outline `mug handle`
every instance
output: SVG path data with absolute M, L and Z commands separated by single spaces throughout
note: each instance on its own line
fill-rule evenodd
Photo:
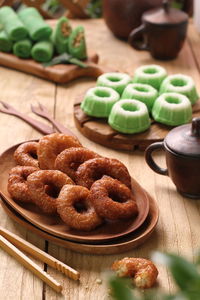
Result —
M 128 41 L 131 46 L 137 50 L 149 50 L 147 43 L 145 43 L 144 39 L 144 35 L 142 35 L 146 32 L 146 28 L 144 24 L 142 24 L 142 25 L 132 31 L 129 35 Z M 140 41 L 142 37 L 143 42 L 141 43 Z
M 145 153 L 145 159 L 150 168 L 157 173 L 163 175 L 168 175 L 168 170 L 160 167 L 156 164 L 152 157 L 152 153 L 156 150 L 160 149 L 164 150 L 164 143 L 162 142 L 152 143 L 146 150 Z

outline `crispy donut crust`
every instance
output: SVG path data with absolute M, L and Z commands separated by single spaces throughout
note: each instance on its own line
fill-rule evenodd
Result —
M 76 181 L 77 184 L 85 187 L 90 188 L 95 181 L 101 178 L 102 178 L 103 175 L 107 175 L 111 177 L 119 180 L 123 183 L 130 188 L 131 188 L 131 178 L 127 169 L 121 162 L 116 159 L 104 158 L 95 158 L 87 161 L 80 165 L 76 173 L 77 178 Z
M 134 197 L 130 189 L 125 185 L 119 181 L 108 176 L 103 176 L 102 179 L 96 181 L 92 186 L 90 192 L 90 200 L 94 207 L 96 211 L 101 217 L 112 220 L 123 219 L 130 218 L 138 214 L 138 210 L 137 205 Z
M 73 181 L 65 174 L 57 170 L 41 170 L 32 174 L 27 178 L 27 182 L 31 196 L 32 200 L 36 205 L 40 207 L 42 211 L 49 214 L 56 213 L 57 211 L 57 198 L 63 186 L 67 184 L 73 184 Z
M 87 188 L 81 186 L 77 186 L 65 185 L 62 189 L 58 198 L 57 205 L 57 209 L 58 213 L 63 221 L 70 227 L 77 230 L 90 231 L 97 227 L 102 223 L 102 219 L 98 216 L 88 197 L 90 192 Z M 84 209 L 82 212 L 77 210 L 75 206 L 76 203 L 83 205 Z
M 36 168 L 39 168 L 39 163 L 37 157 L 38 142 L 27 142 L 22 144 L 15 150 L 14 155 L 14 160 L 15 160 L 17 164 L 24 166 L 32 166 Z
M 22 202 L 32 202 L 29 189 L 27 183 L 27 177 L 34 172 L 36 172 L 38 169 L 34 167 L 28 166 L 16 166 L 10 170 L 9 175 L 7 189 L 13 199 Z
M 42 169 L 51 169 L 51 170 L 55 169 L 54 164 L 55 164 L 55 160 L 58 154 L 59 154 L 64 150 L 71 147 L 82 147 L 82 146 L 78 140 L 74 137 L 63 134 L 58 133 L 55 133 L 48 135 L 41 138 L 39 142 L 37 154 L 38 154 L 39 166 Z

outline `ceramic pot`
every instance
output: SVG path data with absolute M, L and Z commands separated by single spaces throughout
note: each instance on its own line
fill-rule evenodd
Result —
M 170 131 L 166 137 L 163 142 L 154 143 L 147 148 L 145 154 L 145 158 L 147 163 L 153 171 L 159 174 L 168 176 L 171 178 L 177 189 L 183 196 L 196 199 L 200 199 L 200 118 L 193 118 L 192 124 L 180 126 Z M 153 152 L 160 149 L 162 149 L 165 153 L 167 169 L 163 169 L 157 165 L 152 156 Z

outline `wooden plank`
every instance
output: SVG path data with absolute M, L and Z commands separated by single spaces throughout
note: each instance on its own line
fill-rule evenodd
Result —
M 0 75 L 1 79 L 0 84 L 1 95 L 0 96 L 1 100 L 9 103 L 21 111 L 33 116 L 30 112 L 30 102 L 35 104 L 39 101 L 48 106 L 50 111 L 53 113 L 54 107 L 54 101 L 55 87 L 50 83 L 39 79 L 35 77 L 29 76 L 19 72 L 0 67 Z M 1 299 L 14 299 L 19 300 L 24 299 L 42 299 L 43 295 L 43 283 L 30 272 L 25 269 L 17 262 L 2 250 L 0 252 L 0 283 Z M 1 113 L 0 122 L 0 139 L 1 137 L 0 152 L 1 152 L 15 143 L 34 138 L 37 138 L 41 136 L 40 134 L 31 128 L 31 127 L 15 117 L 4 114 Z M 44 239 L 40 238 L 36 235 L 29 232 L 21 226 L 16 224 L 6 215 L 4 211 L 0 207 L 0 215 L 1 225 L 21 237 L 25 239 L 44 250 L 45 248 L 45 243 Z M 44 264 L 34 260 L 39 266 L 43 268 Z

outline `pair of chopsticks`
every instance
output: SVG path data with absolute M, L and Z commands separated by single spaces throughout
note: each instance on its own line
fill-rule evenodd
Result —
M 64 274 L 70 278 L 78 281 L 80 277 L 80 273 L 72 268 L 56 259 L 50 255 L 46 253 L 30 243 L 26 241 L 14 234 L 5 229 L 0 226 L 0 247 L 13 257 L 25 267 L 35 274 L 38 277 L 55 290 L 55 291 L 60 292 L 62 291 L 62 285 L 58 282 L 46 272 L 43 270 L 35 263 L 22 252 L 19 250 L 23 250 L 28 253 Z

